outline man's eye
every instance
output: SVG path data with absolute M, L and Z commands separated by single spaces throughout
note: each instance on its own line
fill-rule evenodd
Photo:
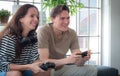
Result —
M 65 17 L 61 18 L 61 20 L 68 19 L 70 19 L 70 17 L 64 18 Z
M 39 16 L 37 16 L 37 19 L 39 19 Z
M 31 15 L 31 17 L 34 17 L 34 15 Z
M 70 17 L 66 18 L 69 19 L 70 19 Z
M 61 20 L 64 20 L 66 18 L 61 18 Z

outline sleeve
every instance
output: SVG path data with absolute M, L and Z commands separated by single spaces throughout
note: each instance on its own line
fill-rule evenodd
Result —
M 38 48 L 49 48 L 49 40 L 48 35 L 49 37 L 48 30 L 44 27 L 39 27 L 37 31 L 38 44 Z
M 4 36 L 1 41 L 0 48 L 0 72 L 6 72 L 10 70 L 9 67 L 10 62 L 11 62 L 14 55 L 15 55 L 14 52 L 15 50 L 14 43 L 15 45 L 14 38 L 8 36 Z
M 39 55 L 37 49 L 38 51 L 38 45 L 37 44 L 39 43 L 35 43 L 31 48 L 32 51 L 31 55 L 29 59 L 31 65 L 34 61 L 35 61 L 39 59 Z
M 78 49 L 79 49 L 79 44 L 77 35 L 75 31 L 73 31 L 72 34 L 72 38 L 70 48 L 71 52 L 73 52 L 73 50 Z

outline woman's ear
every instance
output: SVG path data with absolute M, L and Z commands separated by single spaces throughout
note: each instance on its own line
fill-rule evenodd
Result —
M 23 18 L 20 18 L 19 21 L 22 22 L 23 20 Z
M 20 17 L 19 21 L 22 22 L 24 21 L 24 17 L 20 16 Z

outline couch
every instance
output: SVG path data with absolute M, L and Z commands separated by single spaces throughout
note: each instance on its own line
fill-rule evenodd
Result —
M 98 75 L 96 76 L 118 76 L 118 69 L 112 67 L 104 66 L 97 66 L 98 71 Z
M 97 76 L 118 76 L 118 70 L 116 68 L 105 66 L 96 66 L 98 70 Z M 23 76 L 32 76 L 31 73 L 32 72 L 30 71 L 25 71 L 23 74 Z M 29 72 L 30 72 L 29 74 L 28 72 Z

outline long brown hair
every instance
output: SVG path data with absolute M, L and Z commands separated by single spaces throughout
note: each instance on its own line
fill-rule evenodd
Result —
M 4 28 L 2 32 L 1 30 L 0 37 L 0 42 L 1 44 L 1 40 L 4 35 L 8 34 L 9 36 L 9 34 L 12 35 L 16 35 L 17 37 L 22 36 L 22 33 L 23 29 L 21 24 L 20 19 L 26 15 L 28 11 L 29 8 L 33 7 L 37 9 L 37 12 L 38 10 L 34 5 L 28 4 L 24 4 L 26 5 L 23 5 L 20 7 L 19 8 L 13 16 L 12 18 L 7 24 L 5 28 L 5 30 Z M 19 56 L 22 50 L 22 49 L 19 45 L 18 41 L 16 39 L 16 44 L 15 48 L 16 52 L 16 56 Z M 36 29 L 31 31 L 30 32 L 30 33 L 34 33 L 37 28 L 36 26 Z M 38 19 L 39 21 L 39 16 Z M 40 12 L 38 12 L 38 13 L 39 13 Z M 38 24 L 37 25 L 38 27 Z

